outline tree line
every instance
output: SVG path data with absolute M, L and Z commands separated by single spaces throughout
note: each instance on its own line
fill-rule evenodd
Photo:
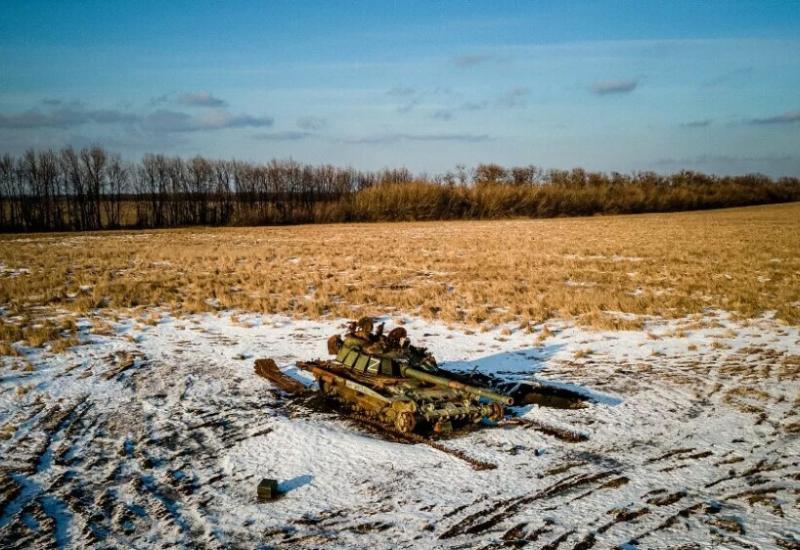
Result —
M 158 228 L 200 225 L 257 225 L 360 221 L 479 219 L 673 211 L 800 201 L 800 178 L 774 179 L 758 174 L 719 176 L 684 170 L 667 176 L 645 171 L 630 174 L 591 172 L 582 169 L 546 171 L 536 166 L 506 168 L 495 164 L 481 164 L 472 170 L 459 165 L 454 171 L 431 177 L 415 176 L 405 168 L 368 171 L 274 160 L 264 163 L 148 155 L 136 162 L 128 162 L 100 147 L 77 149 L 70 147 L 60 150 L 30 150 L 19 156 L 7 154 L 0 157 L 0 231 L 82 231 L 122 228 Z

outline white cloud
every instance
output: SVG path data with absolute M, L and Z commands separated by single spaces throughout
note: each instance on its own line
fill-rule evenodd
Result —
M 638 81 L 634 80 L 610 80 L 597 82 L 592 85 L 591 90 L 594 94 L 599 95 L 624 94 L 632 92 L 638 85 Z
M 197 92 L 193 92 L 180 94 L 177 99 L 178 104 L 194 107 L 204 107 L 219 108 L 227 106 L 227 103 L 223 100 L 214 96 L 207 91 L 201 91 Z

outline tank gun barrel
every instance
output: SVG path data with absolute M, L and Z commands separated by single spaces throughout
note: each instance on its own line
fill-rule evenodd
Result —
M 451 388 L 487 398 L 487 399 L 509 406 L 513 404 L 513 398 L 496 392 L 467 384 L 451 379 L 434 375 L 414 368 L 409 366 L 402 366 L 401 373 L 405 376 L 430 383 Z

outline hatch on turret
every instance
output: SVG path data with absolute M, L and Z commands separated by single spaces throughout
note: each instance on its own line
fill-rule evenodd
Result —
M 394 361 L 390 358 L 363 353 L 360 349 L 348 347 L 346 342 L 339 351 L 335 360 L 346 367 L 363 374 L 368 374 L 390 376 L 395 376 L 399 375 L 399 369 L 394 365 Z

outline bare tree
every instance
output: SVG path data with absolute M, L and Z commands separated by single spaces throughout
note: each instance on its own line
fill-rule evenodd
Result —
M 123 163 L 119 155 L 113 155 L 109 164 L 107 172 L 107 184 L 104 203 L 107 223 L 107 227 L 112 228 L 117 228 L 121 226 L 121 216 L 123 196 L 128 192 L 130 181 L 130 170 Z
M 87 224 L 89 229 L 99 229 L 103 227 L 101 216 L 101 201 L 105 186 L 107 158 L 106 152 L 101 147 L 94 147 L 87 149 L 82 149 L 80 153 L 81 164 L 83 168 L 86 185 L 85 186 L 87 198 Z
M 495 164 L 479 164 L 475 170 L 474 178 L 473 179 L 476 185 L 493 184 L 506 183 L 507 171 L 502 166 Z

